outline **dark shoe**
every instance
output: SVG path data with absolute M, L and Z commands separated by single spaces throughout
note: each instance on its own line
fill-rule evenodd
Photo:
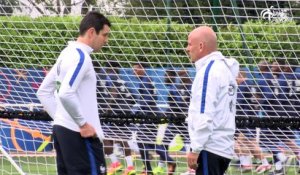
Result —
M 283 168 L 280 170 L 275 170 L 268 175 L 286 175 Z

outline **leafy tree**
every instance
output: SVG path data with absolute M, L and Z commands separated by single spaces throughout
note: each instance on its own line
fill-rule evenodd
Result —
M 18 4 L 18 0 L 0 0 L 0 16 L 5 16 L 12 15 L 13 11 L 13 7 L 17 5 Z
M 146 21 L 135 18 L 130 19 L 114 17 L 110 18 L 113 24 L 113 31 L 110 38 L 109 45 L 103 48 L 102 52 L 106 54 L 93 54 L 93 56 L 101 62 L 108 60 L 118 60 L 124 64 L 132 62 L 143 61 L 149 61 L 153 67 L 181 64 L 190 65 L 190 62 L 185 52 L 187 34 L 192 30 L 193 26 L 188 24 L 179 24 L 171 21 L 172 28 L 168 29 L 167 23 L 166 19 L 160 20 Z M 0 17 L 0 31 L 1 35 L 0 40 L 1 44 L 0 51 L 1 60 L 0 67 L 28 67 L 46 65 L 52 65 L 63 47 L 66 45 L 67 41 L 74 39 L 78 36 L 78 27 L 81 17 L 68 16 L 62 17 L 40 17 L 33 20 L 29 17 L 19 16 L 11 17 Z M 292 62 L 289 64 L 299 65 L 298 57 L 300 48 L 297 37 L 300 32 L 300 26 L 292 22 L 282 23 L 276 24 L 260 20 L 255 20 L 244 23 L 240 26 L 233 24 L 226 25 L 220 27 L 218 33 L 219 45 L 219 49 L 225 56 L 238 58 L 240 63 L 252 65 L 263 59 L 285 58 Z M 245 43 L 251 52 L 250 56 L 245 53 L 244 43 Z M 240 34 L 240 28 L 242 28 L 245 34 L 244 42 Z M 160 65 L 164 63 L 168 65 Z
M 229 0 L 225 1 L 217 0 L 172 0 L 142 0 L 138 1 L 134 0 L 128 0 L 128 5 L 130 8 L 126 11 L 126 15 L 131 16 L 137 16 L 141 19 L 150 20 L 154 19 L 169 18 L 173 20 L 181 23 L 200 24 L 202 23 L 215 24 L 244 23 L 252 19 L 256 19 L 260 18 L 260 14 L 262 10 L 272 7 L 282 9 L 285 8 L 291 9 L 296 9 L 300 7 L 300 3 L 295 1 L 276 1 L 272 0 L 262 1 L 255 0 L 251 1 L 235 0 Z M 295 10 L 290 13 L 295 17 L 300 15 L 300 10 Z
M 36 10 L 42 15 L 56 14 L 57 15 L 63 15 L 71 13 L 71 9 L 73 5 L 74 6 L 81 5 L 81 14 L 85 14 L 87 13 L 90 6 L 92 5 L 96 5 L 96 0 L 86 0 L 78 1 L 73 3 L 72 0 L 55 0 L 57 1 L 49 0 L 27 0 L 30 4 Z M 23 6 L 27 6 L 27 4 L 20 1 L 21 5 Z
M 98 4 L 97 3 L 97 1 L 95 0 L 85 0 L 83 3 L 82 7 L 81 14 L 86 14 L 89 10 L 90 6 Z

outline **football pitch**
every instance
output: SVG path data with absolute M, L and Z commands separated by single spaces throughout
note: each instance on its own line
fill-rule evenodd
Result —
M 17 162 L 20 166 L 22 170 L 26 173 L 26 175 L 56 175 L 55 158 L 53 157 L 18 157 L 18 158 L 14 160 L 18 160 Z M 20 175 L 17 171 L 7 159 L 1 156 L 0 161 L 0 175 Z M 179 175 L 182 173 L 187 171 L 187 166 L 186 159 L 184 158 L 176 158 L 177 166 L 175 174 Z M 227 174 L 242 175 L 249 175 L 256 174 L 253 170 L 253 172 L 244 173 L 239 170 L 236 166 L 230 166 L 228 170 Z M 137 174 L 141 173 L 143 169 L 143 165 L 140 159 L 135 159 L 134 163 L 136 168 Z M 287 171 L 287 175 L 291 175 L 296 174 L 298 169 L 295 168 L 295 166 L 291 166 Z M 153 170 L 156 166 L 158 160 L 154 158 L 152 166 Z M 115 173 L 117 175 L 122 175 L 122 171 Z M 163 174 L 167 174 L 165 169 L 165 173 L 161 173 Z M 108 159 L 106 163 L 109 163 Z M 265 173 L 265 175 L 266 175 L 270 173 Z M 27 162 L 32 162 L 30 163 Z

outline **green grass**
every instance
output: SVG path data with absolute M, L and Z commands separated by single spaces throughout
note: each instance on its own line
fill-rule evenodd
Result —
M 244 173 L 243 173 L 238 169 L 232 166 L 228 169 L 228 170 L 226 174 L 229 175 L 256 175 L 257 173 L 253 170 L 252 172 Z M 287 175 L 298 175 L 297 170 L 295 168 L 291 167 L 292 168 L 288 168 L 287 173 Z M 271 172 L 267 172 L 263 174 L 261 175 L 267 175 Z
M 56 173 L 55 161 L 53 157 L 45 157 L 39 156 L 41 157 L 15 157 L 13 158 L 18 164 L 21 168 L 26 174 L 27 175 L 55 175 Z M 0 161 L 0 174 L 3 175 L 19 175 L 19 173 L 7 159 L 1 156 Z
M 15 157 L 14 160 L 19 164 L 22 169 L 26 174 L 27 175 L 54 175 L 56 174 L 56 170 L 54 157 Z M 20 175 L 6 158 L 0 157 L 0 175 Z M 187 166 L 186 159 L 182 157 L 180 158 L 176 158 L 177 165 L 176 174 L 179 174 L 186 171 L 187 170 Z M 228 170 L 227 175 L 252 175 L 256 174 L 254 171 L 249 173 L 243 173 L 237 168 L 233 166 L 231 166 Z M 138 175 L 143 169 L 143 165 L 141 161 L 137 159 L 134 162 Z M 287 175 L 296 175 L 297 170 L 295 166 L 291 166 L 288 170 Z M 157 158 L 155 158 L 152 163 L 152 166 L 154 169 L 156 164 L 157 166 Z M 119 172 L 115 174 L 117 175 L 121 175 L 122 173 L 123 172 Z M 106 162 L 109 164 L 109 161 Z M 265 173 L 265 175 L 269 174 Z

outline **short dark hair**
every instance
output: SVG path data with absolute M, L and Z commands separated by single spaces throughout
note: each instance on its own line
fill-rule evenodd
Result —
M 168 84 L 172 84 L 176 83 L 177 72 L 173 69 L 168 69 L 167 71 L 166 69 L 165 76 L 165 83 Z
M 120 68 L 121 66 L 119 62 L 114 60 L 111 60 L 106 62 L 106 67 L 116 68 Z
M 141 68 L 145 68 L 144 69 L 148 67 L 148 64 L 144 62 L 137 62 L 133 64 L 134 65 L 132 66 L 137 65 Z
M 82 19 L 79 27 L 79 31 L 80 35 L 84 35 L 87 30 L 91 28 L 95 28 L 96 33 L 98 34 L 100 30 L 102 30 L 104 26 L 105 25 L 109 25 L 107 26 L 111 27 L 111 23 L 110 22 L 105 16 L 100 13 L 95 11 L 90 11 L 92 12 L 87 13 L 85 17 Z

